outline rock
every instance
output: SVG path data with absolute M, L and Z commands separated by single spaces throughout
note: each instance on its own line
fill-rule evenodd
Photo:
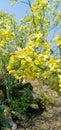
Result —
M 10 129 L 15 130 L 17 129 L 17 128 L 16 124 L 13 124 L 12 128 Z
M 18 128 L 20 129 L 16 129 L 19 130 L 26 130 L 23 128 Z
M 26 130 L 32 130 L 30 128 L 26 128 Z
M 38 104 L 33 104 L 35 103 L 31 104 L 30 103 L 30 107 L 35 109 L 39 109 L 39 108 Z
M 17 112 L 13 111 L 11 111 L 11 115 L 14 120 L 15 120 L 15 118 L 21 121 L 24 121 L 25 119 L 22 115 Z
M 16 130 L 17 128 L 17 126 L 13 121 L 11 116 L 9 116 L 8 119 L 8 124 L 12 130 Z

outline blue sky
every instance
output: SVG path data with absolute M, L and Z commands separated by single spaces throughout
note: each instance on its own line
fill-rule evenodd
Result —
M 26 14 L 27 13 L 29 12 L 29 6 L 25 4 L 21 3 L 17 4 L 19 3 L 15 3 L 15 5 L 14 6 L 10 6 L 10 1 L 8 0 L 0 0 L 0 11 L 5 11 L 11 14 L 14 14 L 18 20 L 21 18 L 23 18 Z M 34 0 L 31 0 L 32 3 Z M 24 1 L 25 0 L 23 0 L 23 1 Z

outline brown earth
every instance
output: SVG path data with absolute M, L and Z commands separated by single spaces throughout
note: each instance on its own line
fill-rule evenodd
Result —
M 57 93 L 57 92 L 53 90 L 49 87 L 46 85 L 42 88 L 40 88 L 38 80 L 37 79 L 34 81 L 30 81 L 33 87 L 34 92 L 36 92 L 39 96 L 40 94 L 40 92 L 45 92 L 48 96 L 53 97 L 51 98 L 55 100 L 49 104 L 47 104 L 46 108 L 42 113 L 41 111 L 38 113 L 35 112 L 33 115 L 32 113 L 28 120 L 28 123 L 29 127 L 28 128 L 23 128 L 25 127 L 17 129 L 18 130 L 61 130 L 61 98 Z M 24 126 L 26 127 L 26 125 Z

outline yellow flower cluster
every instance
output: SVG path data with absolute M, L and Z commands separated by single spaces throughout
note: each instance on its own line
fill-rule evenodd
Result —
M 0 42 L 0 48 L 5 46 L 6 43 L 2 40 Z
M 55 45 L 60 46 L 61 44 L 61 36 L 59 35 L 58 35 L 52 40 L 57 44 Z
M 41 51 L 42 50 L 44 49 L 44 46 L 43 49 L 39 48 L 40 49 L 40 54 L 38 50 L 37 51 L 33 48 L 35 48 L 35 43 L 34 45 L 31 43 L 29 44 L 24 48 L 22 49 L 19 47 L 17 47 L 17 50 L 14 55 L 11 56 L 7 69 L 9 72 L 10 73 L 14 75 L 16 79 L 21 79 L 21 78 L 25 79 L 28 78 L 32 79 L 36 77 L 38 78 L 41 77 L 41 76 L 44 72 L 44 76 L 45 76 L 49 75 L 47 74 L 47 70 L 46 72 L 44 71 L 46 67 L 50 67 L 50 71 L 51 71 L 53 71 L 55 69 L 57 68 L 58 70 L 58 67 L 55 62 L 54 60 L 54 64 L 53 63 L 53 61 L 54 59 L 47 60 L 50 58 L 50 53 L 48 54 L 45 52 L 49 52 L 49 44 L 48 47 L 46 42 L 45 45 L 45 49 L 46 47 L 47 49 L 42 52 Z M 55 66 L 52 68 L 52 70 L 51 69 L 52 64 L 53 65 Z
M 58 70 L 61 60 L 60 59 L 58 60 L 53 58 L 49 58 L 51 59 L 47 61 L 46 65 L 49 66 L 51 72 L 54 72 Z
M 4 39 L 7 39 L 11 37 L 11 36 L 14 37 L 15 37 L 15 34 L 11 32 L 11 29 L 7 28 L 5 29 L 1 29 L 0 32 L 0 37 Z
M 0 40 L 1 38 L 0 44 L 0 48 L 4 47 L 6 44 L 9 44 L 9 41 L 15 38 L 15 34 L 13 33 L 9 27 L 8 25 L 8 28 L 4 29 L 1 29 L 0 32 Z
M 52 74 L 55 73 L 57 73 L 55 74 L 59 77 L 58 75 L 61 73 L 60 71 L 60 67 L 61 61 L 60 59 L 56 59 L 53 57 L 51 57 L 50 52 L 50 45 L 47 41 L 43 42 L 45 43 L 41 42 L 40 43 L 42 36 L 40 32 L 37 34 L 38 33 L 31 34 L 28 38 L 28 42 L 25 48 L 20 48 L 20 46 L 17 46 L 17 48 L 14 54 L 11 55 L 8 66 L 7 65 L 7 69 L 9 73 L 10 74 L 14 74 L 12 75 L 16 77 L 14 78 L 21 80 L 19 79 L 24 79 L 24 80 L 28 78 L 30 79 L 39 78 L 42 76 L 45 79 L 51 77 Z M 59 78 L 58 77 L 58 81 L 57 81 L 59 85 L 60 88 L 61 83 Z
M 8 67 L 7 66 L 7 70 L 10 71 L 8 72 L 14 75 L 16 79 L 19 79 L 24 78 L 22 79 L 31 78 L 32 79 L 36 77 L 40 77 L 39 76 L 38 70 L 39 71 L 35 65 L 34 62 L 35 57 L 36 53 L 37 52 L 34 52 L 33 48 L 30 46 L 25 47 L 27 48 L 21 49 L 19 46 L 17 49 L 16 54 L 11 56 Z

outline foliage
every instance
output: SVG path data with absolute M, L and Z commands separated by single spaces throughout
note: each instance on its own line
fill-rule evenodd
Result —
M 4 106 L 2 105 L 0 105 L 0 128 L 5 125 L 4 122 Z
M 31 90 L 25 89 L 27 90 L 20 90 L 21 92 L 19 93 L 23 93 L 20 95 L 22 96 L 17 99 L 12 100 L 14 99 L 12 99 L 10 105 L 10 110 L 12 110 L 16 112 L 17 113 L 19 113 L 23 115 L 26 114 L 26 111 L 30 104 L 31 104 L 31 100 L 30 102 L 31 96 L 33 94 L 29 95 Z M 32 92 L 31 91 L 31 93 L 32 93 Z
M 33 93 L 32 86 L 30 83 L 27 83 L 19 87 L 13 87 L 10 94 L 11 94 L 10 108 L 10 110 L 16 111 L 17 114 L 18 112 L 23 115 L 25 115 L 27 110 L 31 104 L 38 104 L 39 100 L 39 97 L 35 94 Z

